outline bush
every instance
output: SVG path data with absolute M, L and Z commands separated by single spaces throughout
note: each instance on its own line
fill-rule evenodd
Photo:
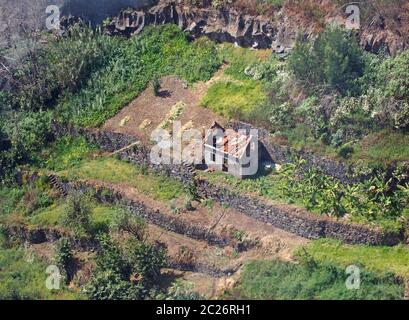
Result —
M 13 186 L 8 187 L 0 185 L 0 216 L 8 215 L 9 214 L 13 212 L 19 202 L 20 202 L 26 191 L 26 189 L 24 188 Z
M 145 240 L 146 234 L 146 225 L 145 221 L 134 214 L 128 211 L 124 210 L 116 210 L 115 214 L 111 222 L 110 228 L 115 231 L 120 232 L 122 231 L 127 232 L 133 236 L 140 241 Z
M 152 87 L 154 95 L 157 96 L 159 96 L 160 91 L 161 87 L 160 79 L 156 76 L 154 76 L 151 82 Z
M 39 209 L 41 208 L 45 208 L 51 205 L 53 202 L 51 198 L 47 193 L 36 188 L 33 188 L 26 191 L 19 204 L 18 208 L 25 216 L 29 216 Z
M 133 273 L 142 277 L 142 280 L 148 282 L 153 282 L 160 275 L 160 271 L 166 264 L 166 250 L 160 247 L 149 244 L 144 242 L 129 240 L 127 247 L 127 258 L 132 268 Z
M 51 170 L 58 171 L 64 170 L 80 164 L 92 151 L 96 150 L 96 147 L 88 143 L 85 138 L 81 137 L 77 138 L 73 138 L 68 136 L 64 136 L 59 138 L 47 151 L 43 152 L 43 158 L 46 158 L 46 167 Z
M 143 296 L 143 292 L 142 288 L 128 281 L 124 280 L 116 273 L 111 270 L 107 270 L 106 272 L 98 272 L 94 274 L 90 282 L 85 286 L 85 291 L 89 299 L 96 300 L 140 300 Z
M 86 292 L 89 298 L 100 300 L 114 299 L 123 300 L 128 300 L 143 299 L 148 297 L 149 292 L 153 287 L 162 267 L 165 265 L 165 259 L 166 251 L 146 243 L 131 239 L 122 248 L 116 243 L 106 234 L 101 234 L 99 240 L 101 249 L 99 254 L 96 259 L 96 266 L 93 273 L 93 277 L 86 287 Z
M 288 67 L 298 79 L 302 80 L 311 89 L 318 87 L 328 87 L 336 90 L 344 94 L 349 91 L 355 92 L 359 89 L 355 81 L 363 75 L 364 70 L 363 51 L 357 43 L 355 38 L 345 31 L 335 26 L 331 26 L 324 31 L 312 44 L 303 39 L 299 38 L 295 47 L 288 61 Z
M 11 141 L 12 147 L 10 152 L 14 152 L 15 159 L 20 163 L 30 160 L 50 139 L 51 127 L 51 114 L 48 112 L 26 112 L 22 113 L 18 113 L 14 114 L 14 121 L 12 120 L 7 127 L 8 135 Z
M 385 59 L 379 68 L 376 78 L 377 83 L 386 97 L 390 97 L 396 100 L 403 100 L 409 102 L 409 50 L 406 50 L 397 55 L 395 58 Z
M 15 103 L 26 110 L 35 111 L 39 110 L 54 103 L 65 90 L 73 92 L 82 87 L 84 83 L 92 73 L 104 66 L 116 53 L 121 39 L 104 35 L 99 30 L 94 31 L 88 28 L 75 27 L 61 37 L 55 38 L 50 37 L 46 46 L 34 51 L 27 57 L 27 61 L 20 68 L 16 73 L 16 78 L 18 85 L 16 89 L 18 93 L 15 97 Z
M 60 270 L 61 275 L 64 277 L 67 283 L 72 279 L 74 270 L 73 271 L 74 265 L 74 259 L 69 240 L 66 238 L 62 238 L 57 242 L 56 247 L 55 259 L 56 263 Z
M 63 225 L 73 231 L 76 236 L 80 237 L 84 237 L 91 234 L 92 230 L 91 221 L 91 203 L 89 198 L 79 193 L 74 193 L 68 197 L 65 211 L 63 219 Z

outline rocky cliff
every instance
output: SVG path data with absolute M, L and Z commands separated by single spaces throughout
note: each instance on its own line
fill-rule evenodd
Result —
M 255 16 L 241 13 L 233 8 L 224 8 L 216 9 L 212 7 L 206 8 L 200 8 L 183 6 L 175 3 L 162 3 L 147 10 L 124 10 L 106 26 L 106 31 L 113 35 L 124 35 L 128 36 L 140 33 L 146 25 L 158 25 L 168 23 L 175 23 L 182 29 L 190 34 L 194 38 L 205 35 L 215 41 L 235 43 L 240 46 L 246 47 L 263 48 L 272 48 L 278 52 L 282 53 L 290 50 L 296 38 L 297 33 L 295 29 L 287 28 L 288 24 L 284 23 L 279 23 L 270 17 L 264 16 Z
M 279 53 L 284 54 L 291 50 L 299 33 L 303 34 L 307 37 L 314 37 L 324 25 L 330 23 L 345 24 L 347 16 L 343 12 L 331 5 L 331 1 L 321 1 L 318 8 L 322 11 L 322 17 L 316 19 L 309 12 L 304 12 L 302 8 L 285 6 L 281 8 L 259 15 L 231 6 L 217 8 L 210 6 L 199 7 L 165 0 L 147 9 L 128 9 L 123 11 L 111 20 L 106 26 L 106 31 L 113 35 L 122 35 L 129 36 L 140 33 L 146 25 L 156 25 L 168 23 L 175 23 L 194 38 L 205 35 L 218 42 L 231 42 L 243 47 L 270 48 Z M 362 46 L 367 50 L 376 52 L 383 47 L 393 55 L 399 51 L 409 48 L 409 39 L 407 34 L 396 24 L 388 26 L 382 16 L 378 14 L 369 24 L 364 23 L 358 32 Z M 398 16 L 395 20 L 403 24 L 407 13 L 402 13 L 402 17 Z M 404 6 L 403 11 L 409 9 Z

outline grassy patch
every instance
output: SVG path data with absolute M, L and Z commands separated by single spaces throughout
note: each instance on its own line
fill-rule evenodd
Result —
M 66 208 L 66 203 L 60 203 L 58 204 L 54 204 L 51 206 L 37 212 L 27 219 L 30 225 L 34 225 L 44 227 L 63 227 L 63 219 Z M 100 205 L 92 202 L 91 207 L 92 207 L 90 219 L 92 230 L 96 233 L 104 231 L 104 232 L 108 231 L 112 218 L 117 212 L 117 208 Z
M 249 77 L 245 73 L 245 71 L 248 67 L 253 66 L 267 60 L 271 57 L 271 50 L 252 50 L 244 48 L 236 47 L 231 44 L 224 44 L 219 47 L 220 53 L 224 60 L 228 65 L 225 71 L 225 74 L 230 76 L 237 80 L 247 80 Z
M 65 288 L 61 290 L 55 290 L 51 291 L 46 288 L 46 280 L 49 275 L 45 273 L 48 265 L 36 258 L 28 261 L 28 257 L 23 249 L 9 248 L 0 247 L 0 299 L 59 299 L 76 299 L 80 298 L 80 295 Z
M 156 175 L 152 173 L 146 172 L 141 168 L 129 163 L 111 158 L 103 158 L 86 162 L 85 162 L 70 170 L 63 171 L 58 174 L 65 176 L 69 179 L 93 179 L 115 184 L 124 183 L 156 199 L 166 201 L 179 197 L 183 191 L 183 186 L 173 179 L 162 176 Z
M 65 207 L 64 205 L 55 204 L 51 205 L 51 206 L 33 214 L 33 216 L 29 218 L 31 224 L 42 226 L 53 227 L 60 226 L 62 217 L 64 213 Z
M 13 212 L 14 209 L 24 195 L 25 191 L 24 188 L 10 187 L 1 187 L 0 190 L 0 216 L 7 215 Z
M 78 138 L 66 137 L 61 137 L 56 141 L 50 149 L 43 153 L 44 158 L 46 158 L 46 165 L 47 169 L 59 171 L 72 167 L 79 164 L 80 162 L 88 157 L 90 153 L 96 150 L 96 147 L 91 145 L 82 137 Z
M 370 134 L 358 142 L 348 144 L 353 149 L 350 157 L 346 158 L 341 157 L 339 153 L 340 149 L 326 144 L 321 141 L 314 138 L 311 131 L 307 125 L 298 123 L 295 127 L 278 133 L 272 141 L 281 144 L 288 145 L 297 150 L 305 149 L 314 152 L 348 163 L 354 163 L 360 160 L 367 164 L 384 166 L 396 162 L 401 162 L 409 160 L 409 135 L 402 132 L 389 131 L 387 130 Z
M 409 277 L 409 248 L 404 246 L 386 247 L 356 246 L 350 245 L 346 245 L 334 240 L 318 240 L 313 242 L 304 249 L 317 261 L 325 261 L 335 263 L 345 266 L 354 264 L 363 266 L 367 269 L 374 272 L 381 273 L 389 272 L 401 277 L 408 279 Z
M 245 80 L 240 82 L 232 81 L 223 81 L 213 84 L 208 90 L 205 97 L 201 101 L 202 106 L 208 108 L 221 115 L 229 118 L 240 119 L 244 120 L 249 118 L 255 108 L 264 101 L 265 97 L 262 84 L 254 80 Z
M 375 275 L 365 272 L 361 272 L 361 288 L 357 290 L 348 290 L 345 284 L 348 276 L 344 269 L 330 264 L 310 264 L 302 263 L 298 265 L 286 262 L 276 261 L 255 261 L 247 264 L 244 270 L 239 288 L 240 294 L 246 298 L 254 299 L 277 300 L 289 299 L 302 300 L 336 300 L 403 299 L 404 287 L 391 277 L 376 277 Z
M 370 134 L 359 143 L 357 150 L 353 155 L 353 159 L 356 160 L 360 159 L 370 163 L 387 164 L 396 161 L 398 162 L 403 161 L 407 161 L 409 158 L 409 135 L 401 132 L 382 131 L 382 132 Z

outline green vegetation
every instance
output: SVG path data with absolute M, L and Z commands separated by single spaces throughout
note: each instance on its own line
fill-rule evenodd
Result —
M 153 92 L 155 96 L 159 96 L 160 91 L 161 87 L 160 79 L 155 75 L 154 74 L 152 81 L 151 80 L 151 84 L 153 91 Z
M 238 82 L 228 81 L 218 82 L 210 87 L 201 103 L 205 107 L 209 108 L 219 114 L 231 119 L 248 119 L 250 116 L 253 110 L 258 104 L 262 103 L 265 97 L 261 84 L 253 80 L 248 80 L 237 83 Z
M 377 247 L 369 246 L 347 245 L 341 243 L 335 240 L 316 240 L 299 252 L 302 254 L 306 252 L 314 259 L 321 262 L 335 263 L 343 266 L 354 265 L 363 266 L 370 271 L 382 274 L 387 272 L 406 279 L 409 279 L 409 249 L 403 245 L 392 247 Z
M 256 261 L 248 263 L 245 267 L 239 288 L 239 294 L 243 297 L 253 299 L 269 299 L 280 300 L 285 299 L 308 300 L 380 300 L 398 300 L 403 299 L 404 291 L 404 286 L 391 276 L 378 276 L 361 270 L 361 287 L 357 290 L 348 290 L 346 286 L 346 281 L 349 276 L 344 269 L 329 263 L 319 264 L 312 260 L 297 264 L 278 261 Z
M 370 134 L 360 141 L 357 146 L 353 145 L 356 150 L 357 151 L 353 153 L 352 160 L 356 161 L 364 159 L 364 161 L 380 165 L 389 164 L 396 162 L 403 162 L 409 160 L 409 135 L 401 132 L 393 132 L 385 130 L 376 133 Z
M 3 216 L 10 214 L 21 200 L 25 192 L 24 188 L 0 186 L 0 217 Z
M 298 40 L 297 44 L 288 61 L 288 68 L 292 71 L 296 78 L 303 81 L 304 86 L 309 87 L 318 85 L 344 93 L 357 90 L 355 83 L 357 79 L 363 75 L 364 70 L 363 51 L 359 46 L 354 37 L 348 35 L 340 27 L 331 26 L 318 36 L 314 43 L 312 44 L 301 39 Z
M 253 51 L 243 48 L 236 47 L 231 44 L 222 44 L 219 48 L 220 54 L 227 65 L 225 72 L 225 74 L 237 80 L 247 80 L 249 77 L 245 71 L 250 69 L 261 64 L 264 64 L 269 58 L 273 59 L 271 52 L 267 50 Z
M 336 180 L 314 170 L 309 170 L 301 176 L 299 172 L 304 161 L 298 163 L 285 165 L 278 173 L 262 176 L 252 179 L 238 179 L 232 176 L 220 173 L 206 174 L 207 179 L 211 182 L 218 184 L 225 184 L 231 189 L 241 192 L 255 194 L 278 203 L 293 203 L 317 214 L 341 218 L 348 214 L 353 222 L 368 224 L 374 226 L 381 226 L 384 230 L 395 231 L 401 231 L 404 226 L 403 220 L 405 209 L 409 208 L 408 198 L 409 186 L 399 188 L 392 193 L 388 192 L 392 187 L 393 179 L 386 182 L 378 177 L 363 182 L 350 185 L 343 184 Z
M 92 237 L 99 240 L 102 251 L 97 254 L 91 280 L 86 278 L 86 285 L 79 284 L 76 276 L 77 260 L 76 251 L 73 250 L 71 240 L 63 238 L 56 243 L 53 263 L 58 266 L 63 277 L 62 290 L 54 291 L 46 290 L 45 282 L 46 278 L 46 263 L 39 259 L 28 260 L 30 252 L 19 249 L 0 248 L 0 297 L 6 299 L 72 299 L 83 297 L 64 288 L 68 284 L 84 288 L 86 297 L 93 299 L 143 299 L 162 294 L 164 289 L 157 289 L 157 280 L 160 275 L 160 271 L 166 264 L 166 250 L 161 246 L 148 242 L 148 238 L 146 233 L 145 222 L 128 212 L 118 208 L 111 208 L 96 204 L 87 195 L 73 194 L 64 202 L 56 198 L 50 207 L 34 210 L 27 216 L 21 216 L 16 205 L 9 215 L 2 220 L 2 227 L 6 226 L 8 222 L 7 218 L 14 218 L 11 223 L 21 223 L 30 227 L 37 226 L 46 227 L 50 226 L 64 228 L 73 231 L 77 237 L 84 238 Z M 109 235 L 115 235 L 115 240 Z
M 56 299 L 76 299 L 81 298 L 81 294 L 68 290 L 61 282 L 62 290 L 48 290 L 46 286 L 46 280 L 49 275 L 46 272 L 47 264 L 40 260 L 33 254 L 31 259 L 29 259 L 29 252 L 25 252 L 23 249 L 13 248 L 6 248 L 2 246 L 0 248 L 0 299 Z
M 57 108 L 57 116 L 61 116 L 65 120 L 83 126 L 99 126 L 143 91 L 154 77 L 170 74 L 175 74 L 191 82 L 209 79 L 220 64 L 215 45 L 204 39 L 199 40 L 190 45 L 185 34 L 175 25 L 167 25 L 159 27 L 147 27 L 140 36 L 127 40 L 122 39 L 112 51 L 112 57 L 105 67 L 91 74 L 81 90 L 76 93 L 68 94 L 61 98 Z
M 156 95 L 160 95 L 160 78 L 166 75 L 176 75 L 189 84 L 209 80 L 221 65 L 226 64 L 200 103 L 226 118 L 246 121 L 274 132 L 274 142 L 285 143 L 298 149 L 310 149 L 354 165 L 355 174 L 376 174 L 363 183 L 345 185 L 312 169 L 301 173 L 302 162 L 283 166 L 279 172 L 263 172 L 253 179 L 242 180 L 220 173 L 204 174 L 211 182 L 224 184 L 235 191 L 254 194 L 274 202 L 294 204 L 314 213 L 381 228 L 385 231 L 408 231 L 409 211 L 409 180 L 407 162 L 409 158 L 409 50 L 391 57 L 381 50 L 377 55 L 367 53 L 358 45 L 354 33 L 332 25 L 315 38 L 298 40 L 295 49 L 286 61 L 281 61 L 268 50 L 250 50 L 228 45 L 217 45 L 204 37 L 191 41 L 176 25 L 148 26 L 140 35 L 128 38 L 110 37 L 97 28 L 75 27 L 60 36 L 46 36 L 22 61 L 7 69 L 13 78 L 7 92 L 0 90 L 0 228 L 19 223 L 27 227 L 53 227 L 71 231 L 78 239 L 99 241 L 101 252 L 97 252 L 92 271 L 92 279 L 75 279 L 80 260 L 69 239 L 62 239 L 56 243 L 53 262 L 59 266 L 67 285 L 81 286 L 89 299 L 199 298 L 192 293 L 171 289 L 166 295 L 159 287 L 160 271 L 166 264 L 166 250 L 147 236 L 147 223 L 124 209 L 97 204 L 89 195 L 73 194 L 65 201 L 50 185 L 44 172 L 51 170 L 69 180 L 90 180 L 98 184 L 114 184 L 119 188 L 133 188 L 151 198 L 168 203 L 175 213 L 194 209 L 193 201 L 199 201 L 195 185 L 184 186 L 172 178 L 155 174 L 147 169 L 109 157 L 94 159 L 97 149 L 83 138 L 62 137 L 53 142 L 51 119 L 79 127 L 99 127 L 150 85 Z M 306 245 L 296 253 L 297 264 L 277 261 L 254 261 L 246 265 L 238 291 L 240 297 L 259 299 L 402 299 L 404 286 L 394 276 L 409 279 L 409 250 L 403 245 L 392 247 L 351 246 L 330 240 L 319 240 Z M 82 298 L 80 294 L 70 290 L 48 291 L 45 286 L 47 263 L 39 258 L 28 259 L 31 252 L 9 246 L 19 241 L 13 237 L 0 245 L 0 299 L 53 299 Z M 283 0 L 217 1 L 211 3 L 216 7 L 232 5 L 252 13 L 267 13 L 284 5 Z M 298 9 L 322 27 L 326 17 L 319 5 L 309 1 L 294 0 L 285 4 Z M 363 268 L 361 290 L 347 290 L 345 267 L 353 264 Z M 186 107 L 182 102 L 175 105 L 159 127 L 167 127 Z M 18 174 L 19 186 L 15 184 L 17 169 L 41 170 L 40 177 L 32 183 L 27 173 Z M 240 242 L 246 237 L 246 230 L 231 228 L 230 235 Z M 369 5 L 377 9 L 388 5 L 386 0 L 378 0 Z M 205 207 L 213 209 L 213 201 L 200 199 Z M 383 18 L 389 20 L 396 17 L 391 9 Z M 370 16 L 366 7 L 363 14 L 366 19 Z M 345 0 L 335 0 L 341 6 Z
M 62 238 L 57 242 L 56 249 L 55 257 L 56 265 L 60 268 L 60 272 L 66 283 L 68 283 L 72 280 L 73 274 L 74 262 L 75 264 L 73 253 L 71 249 L 71 244 L 67 238 Z
M 91 234 L 91 209 L 90 204 L 91 200 L 87 196 L 80 193 L 74 193 L 69 196 L 67 200 L 63 218 L 62 220 L 63 226 L 70 230 L 74 232 L 75 236 L 81 238 Z
M 186 34 L 173 24 L 157 27 L 147 27 L 140 36 L 128 39 L 106 36 L 98 30 L 93 31 L 87 28 L 74 28 L 60 37 L 50 37 L 47 42 L 37 50 L 32 51 L 31 55 L 15 72 L 15 83 L 19 84 L 10 93 L 0 92 L 1 117 L 0 126 L 1 143 L 6 140 L 6 149 L 0 153 L 0 174 L 2 179 L 13 171 L 17 165 L 32 162 L 38 158 L 38 154 L 50 141 L 50 120 L 54 119 L 84 127 L 93 127 L 101 125 L 142 92 L 155 77 L 171 74 L 177 75 L 191 83 L 200 80 L 209 80 L 222 62 L 214 43 L 204 38 L 190 43 Z M 81 152 L 80 146 L 72 152 Z M 54 166 L 58 163 L 51 161 L 50 165 Z
M 313 43 L 300 39 L 287 64 L 288 72 L 282 73 L 272 82 L 269 96 L 270 100 L 265 107 L 271 112 L 271 127 L 280 141 L 284 141 L 299 148 L 303 147 L 351 162 L 360 159 L 369 164 L 375 164 L 385 167 L 395 161 L 406 161 L 408 150 L 406 140 L 408 123 L 409 101 L 406 89 L 409 76 L 409 55 L 406 50 L 395 57 L 365 53 L 349 33 L 337 27 L 331 26 Z M 305 88 L 309 95 L 300 101 L 300 96 Z M 377 142 L 375 146 L 367 141 Z M 377 153 L 376 146 L 381 147 Z
M 133 239 L 129 239 L 126 243 L 121 246 L 112 239 L 107 233 L 99 237 L 101 252 L 96 259 L 96 266 L 93 272 L 93 277 L 85 288 L 87 296 L 91 299 L 98 300 L 138 300 L 147 298 L 154 293 L 155 287 L 155 283 L 162 267 L 164 267 L 166 262 L 166 250 L 151 244 Z M 137 279 L 133 278 L 134 275 L 138 275 Z
M 99 180 L 103 182 L 121 184 L 126 184 L 134 188 L 143 193 L 150 195 L 154 198 L 160 200 L 170 200 L 179 197 L 183 192 L 183 186 L 173 179 L 151 173 L 147 173 L 144 169 L 135 165 L 131 164 L 111 158 L 101 158 L 99 159 L 85 162 L 76 167 L 69 170 L 60 172 L 59 174 L 68 178 L 69 179 L 78 179 Z
M 267 121 L 265 105 L 267 96 L 265 88 L 268 82 L 273 80 L 277 76 L 277 72 L 280 66 L 276 58 L 269 52 L 265 50 L 257 51 L 251 51 L 247 49 L 237 48 L 232 45 L 223 44 L 219 49 L 221 55 L 226 63 L 228 64 L 221 79 L 213 84 L 208 90 L 205 97 L 201 101 L 202 106 L 209 108 L 219 114 L 228 118 L 247 121 L 261 125 L 268 125 Z
M 90 153 L 96 150 L 96 147 L 91 145 L 82 137 L 77 138 L 67 137 L 61 137 L 47 150 L 42 152 L 42 158 L 46 159 L 45 164 L 46 168 L 51 170 L 58 171 L 66 169 L 80 164 L 82 160 L 86 159 Z
M 86 204 L 89 206 L 89 222 L 88 229 L 84 231 L 90 234 L 95 234 L 107 231 L 110 227 L 113 219 L 121 210 L 117 208 L 110 207 L 97 204 L 94 202 L 90 202 Z M 50 227 L 63 227 L 67 225 L 63 221 L 66 217 L 70 207 L 65 203 L 57 203 L 48 207 L 33 214 L 27 222 L 31 225 Z M 71 229 L 70 225 L 75 221 L 75 225 L 79 223 L 75 220 L 67 226 Z

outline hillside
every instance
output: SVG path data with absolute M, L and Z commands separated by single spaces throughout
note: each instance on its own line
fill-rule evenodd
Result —
M 41 18 L 15 14 L 22 21 L 20 30 L 8 16 L 12 7 L 4 6 L 0 18 L 4 23 L 0 51 L 0 261 L 0 299 L 179 300 L 212 299 L 305 300 L 401 300 L 409 297 L 409 37 L 409 7 L 407 1 L 359 1 L 361 27 L 355 31 L 347 29 L 346 1 L 248 0 L 224 1 L 135 2 L 105 3 L 97 11 L 95 2 L 62 1 L 61 31 L 42 30 Z M 245 165 L 229 162 L 248 155 L 257 162 L 257 171 L 246 175 Z M 46 287 L 50 266 L 59 270 L 58 287 Z M 359 269 L 360 287 L 348 288 L 349 271 Z M 151 155 L 160 147 L 159 162 Z M 222 130 L 222 139 L 209 135 Z M 199 151 L 211 150 L 211 159 Z M 32 11 L 43 12 L 41 4 Z M 221 163 L 215 163 L 221 153 Z

